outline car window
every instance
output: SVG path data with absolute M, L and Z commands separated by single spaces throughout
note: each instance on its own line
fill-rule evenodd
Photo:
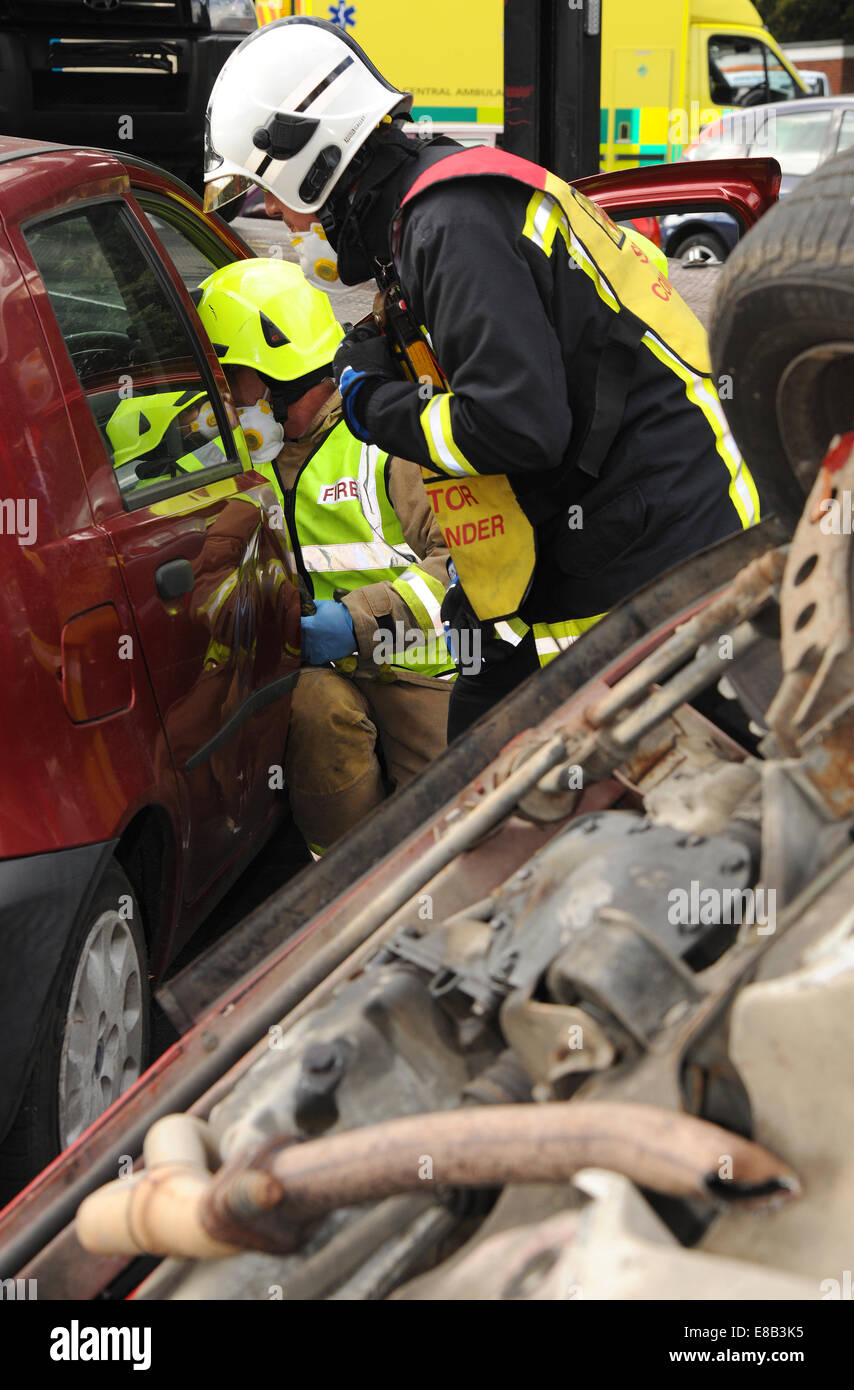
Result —
M 800 90 L 792 76 L 774 52 L 767 47 L 765 53 L 767 78 L 771 101 L 793 100 L 797 99 Z
M 241 465 L 223 405 L 208 366 L 190 334 L 169 286 L 143 247 L 126 207 L 111 199 L 30 224 L 24 233 L 113 467 L 124 505 L 131 509 L 240 471 Z
M 183 234 L 152 209 L 146 209 L 146 214 L 156 233 L 165 246 L 181 278 L 188 289 L 195 288 L 216 268 L 216 264 L 209 258 Z
M 762 152 L 771 154 L 779 160 L 783 175 L 801 176 L 811 172 L 819 165 L 834 112 L 830 108 L 806 111 L 777 112 L 769 127 L 769 138 Z M 760 153 L 752 148 L 751 153 Z
M 854 110 L 848 110 L 843 113 L 839 134 L 837 148 L 839 152 L 854 146 Z
M 708 51 L 710 92 L 713 102 L 720 106 L 747 106 L 793 99 L 799 95 L 799 89 L 794 79 L 775 54 L 759 40 L 731 35 L 714 35 L 709 40 Z
M 168 197 L 135 187 L 133 193 L 158 236 L 166 247 L 186 287 L 193 290 L 215 269 L 235 260 L 235 253 L 212 231 L 211 227 L 184 205 Z

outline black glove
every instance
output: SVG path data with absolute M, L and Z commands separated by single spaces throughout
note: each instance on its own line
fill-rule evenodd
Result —
M 367 399 L 366 386 L 382 384 L 383 381 L 399 379 L 397 366 L 385 336 L 375 323 L 358 324 L 347 333 L 337 349 L 333 363 L 333 375 L 342 399 L 345 419 L 352 433 L 363 442 L 372 442 L 355 412 L 357 396 L 361 396 L 360 404 L 363 411 Z

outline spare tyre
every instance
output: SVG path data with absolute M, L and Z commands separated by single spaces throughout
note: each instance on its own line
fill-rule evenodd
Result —
M 832 437 L 854 427 L 854 151 L 853 147 L 822 165 L 758 223 L 733 251 L 720 275 L 710 329 L 710 344 L 715 375 L 720 384 L 723 403 L 735 437 L 754 476 L 764 506 L 794 528 Z

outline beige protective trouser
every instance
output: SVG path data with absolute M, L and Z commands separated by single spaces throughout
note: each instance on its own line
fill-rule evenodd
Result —
M 285 758 L 285 771 L 292 812 L 298 828 L 314 853 L 322 852 L 363 818 L 393 790 L 405 785 L 446 748 L 448 706 L 453 682 L 419 676 L 387 682 L 357 674 L 348 677 L 330 668 L 303 667 L 293 695 Z M 385 775 L 378 755 L 377 740 L 382 751 Z

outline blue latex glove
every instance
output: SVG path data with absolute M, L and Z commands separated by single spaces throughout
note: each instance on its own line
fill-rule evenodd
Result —
M 352 619 L 345 605 L 333 600 L 316 600 L 316 613 L 302 617 L 301 621 L 303 652 L 304 658 L 310 665 L 323 665 L 343 658 L 355 652 L 357 647 Z

